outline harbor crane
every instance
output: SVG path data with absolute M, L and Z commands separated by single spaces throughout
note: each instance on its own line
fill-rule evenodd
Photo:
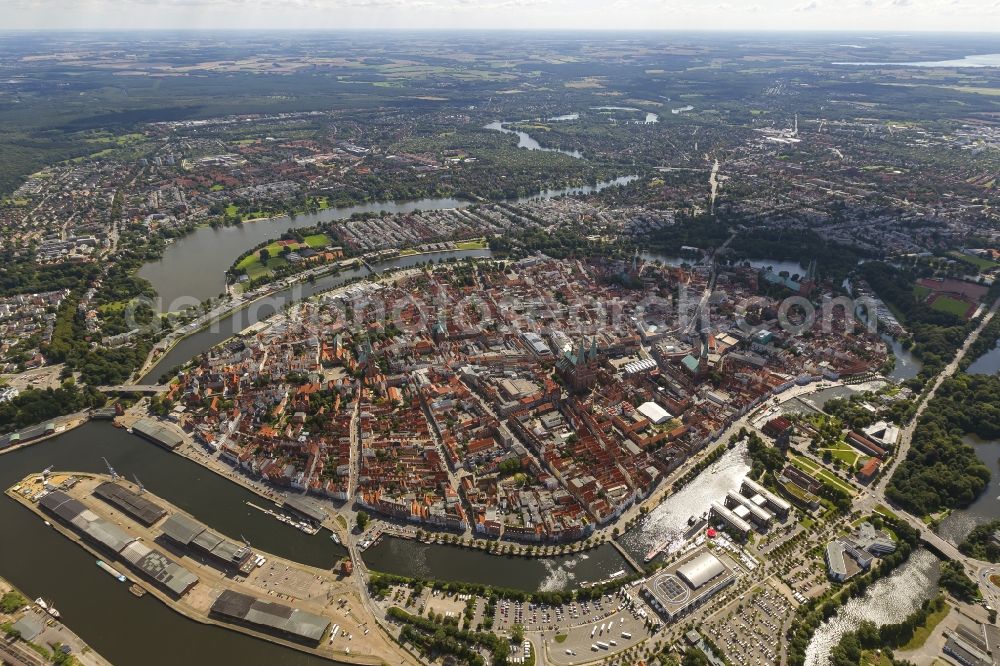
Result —
M 102 457 L 102 461 L 103 460 L 107 468 L 108 472 L 111 476 L 114 481 L 118 481 L 120 477 L 109 462 L 106 457 Z
M 133 478 L 138 486 L 139 488 L 139 495 L 143 494 L 146 490 L 144 486 L 138 476 L 134 473 L 133 474 Z

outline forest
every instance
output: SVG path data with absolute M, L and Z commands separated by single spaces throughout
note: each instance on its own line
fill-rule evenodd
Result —
M 66 382 L 58 389 L 28 389 L 21 392 L 13 399 L 0 404 L 0 434 L 5 434 L 32 425 L 44 422 L 58 416 L 101 406 L 105 403 L 105 396 L 92 387 L 81 388 L 70 382 Z
M 979 460 L 973 447 L 963 441 L 963 435 L 973 434 L 988 439 L 1000 437 L 1000 377 L 960 374 L 944 381 L 920 418 L 915 431 L 907 458 L 900 463 L 886 490 L 887 497 L 912 513 L 923 516 L 951 508 L 961 508 L 970 505 L 986 487 L 990 478 L 989 469 Z

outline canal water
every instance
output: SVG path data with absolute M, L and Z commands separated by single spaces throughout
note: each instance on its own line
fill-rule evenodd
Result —
M 734 265 L 746 263 L 755 268 L 764 270 L 769 269 L 777 273 L 785 270 L 791 275 L 797 274 L 802 275 L 807 271 L 802 265 L 794 261 L 763 258 L 754 258 L 752 259 L 740 259 L 733 262 Z M 695 265 L 699 262 L 700 258 L 683 257 L 655 252 L 646 252 L 640 251 L 640 257 L 648 261 L 658 261 L 669 266 L 681 266 L 682 264 Z
M 5 496 L 0 497 L 0 522 L 4 533 L 0 556 L 0 573 L 32 598 L 42 596 L 53 601 L 68 625 L 115 665 L 141 663 L 151 666 L 174 666 L 179 663 L 206 664 L 236 664 L 253 663 L 286 666 L 317 665 L 331 662 L 231 631 L 194 622 L 173 611 L 150 595 L 137 600 L 126 588 L 98 568 L 92 555 L 44 524 L 36 515 Z M 58 470 L 106 472 L 102 456 L 122 475 L 136 474 L 150 491 L 181 508 L 231 538 L 245 537 L 255 547 L 317 567 L 330 567 L 347 551 L 330 540 L 326 531 L 310 536 L 245 505 L 246 500 L 263 501 L 248 491 L 194 463 L 104 422 L 93 422 L 55 438 L 0 457 L 0 483 L 5 489 L 25 476 L 51 466 Z
M 529 591 L 557 591 L 577 588 L 583 583 L 592 583 L 607 580 L 616 572 L 633 573 L 633 569 L 613 546 L 605 544 L 584 553 L 543 558 L 535 558 L 490 554 L 479 550 L 450 545 L 430 544 L 389 536 L 363 554 L 366 565 L 373 570 L 411 577 L 442 580 L 452 580 Z
M 883 333 L 881 337 L 890 348 L 895 358 L 895 366 L 892 372 L 888 374 L 888 378 L 899 382 L 916 377 L 919 373 L 923 366 L 922 362 L 911 353 L 911 351 L 904 349 L 901 343 L 893 337 Z
M 528 591 L 558 591 L 608 579 L 611 574 L 623 570 L 631 574 L 632 568 L 613 546 L 606 544 L 585 553 L 538 559 L 496 555 L 452 545 L 427 544 L 398 538 L 386 538 L 363 554 L 370 569 L 401 575 L 431 579 L 454 580 L 507 587 Z M 679 540 L 688 526 L 688 517 L 705 514 L 713 501 L 721 501 L 729 490 L 736 489 L 750 470 L 745 445 L 739 445 L 726 452 L 684 488 L 664 501 L 643 520 L 619 539 L 619 543 L 636 561 L 641 562 L 652 546 L 671 539 L 673 544 L 669 552 L 682 546 Z
M 817 629 L 806 651 L 805 666 L 826 666 L 829 662 L 829 653 L 845 634 L 858 628 L 862 621 L 868 620 L 879 626 L 899 622 L 908 615 L 917 610 L 924 601 L 936 596 L 941 563 L 927 549 L 919 548 L 913 552 L 908 560 L 890 575 L 871 585 L 863 596 L 850 600 L 832 617 Z
M 737 490 L 750 469 L 745 444 L 740 444 L 727 451 L 696 478 L 655 508 L 635 527 L 622 536 L 619 541 L 628 553 L 641 564 L 651 548 L 669 542 L 661 556 L 677 550 L 682 544 L 682 536 L 688 528 L 688 521 L 691 516 L 699 517 L 708 511 L 713 501 L 723 501 L 728 490 Z

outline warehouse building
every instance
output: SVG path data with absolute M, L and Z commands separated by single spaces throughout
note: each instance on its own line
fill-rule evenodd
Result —
M 39 506 L 76 530 L 90 540 L 115 554 L 118 559 L 127 563 L 135 570 L 177 598 L 182 596 L 198 582 L 198 577 L 165 555 L 151 548 L 135 537 L 131 537 L 119 527 L 100 517 L 80 501 L 72 498 L 62 491 L 51 491 L 40 499 Z
M 710 516 L 722 522 L 728 530 L 734 533 L 740 538 L 745 539 L 752 532 L 752 526 L 745 520 L 719 502 L 712 502 L 710 510 Z
M 182 436 L 175 430 L 153 419 L 145 418 L 136 422 L 132 428 L 133 433 L 169 450 L 173 450 L 179 447 L 183 442 Z
M 151 548 L 142 542 L 136 541 L 127 546 L 121 553 L 122 558 L 131 564 L 133 568 L 172 595 L 178 597 L 182 596 L 194 586 L 199 580 L 196 575 L 164 554 Z
M 787 517 L 790 511 L 791 507 L 790 503 L 776 495 L 748 477 L 742 481 L 740 492 L 744 496 L 750 498 L 753 502 L 759 506 L 764 506 L 773 513 L 783 518 Z
M 261 600 L 251 596 L 230 590 L 224 590 L 212 605 L 210 613 L 214 617 L 306 644 L 315 645 L 321 641 L 331 622 L 326 618 L 278 603 Z
M 319 525 L 327 518 L 327 514 L 323 507 L 313 501 L 301 496 L 291 495 L 286 498 L 282 507 Z
M 248 572 L 253 565 L 252 552 L 248 546 L 233 542 L 214 532 L 201 523 L 185 515 L 175 513 L 166 520 L 161 529 L 164 535 L 178 544 L 206 556 L 223 566 L 232 567 Z
M 164 508 L 119 484 L 111 482 L 105 482 L 94 488 L 93 495 L 121 510 L 145 526 L 151 526 L 165 516 L 167 512 Z
M 128 545 L 135 540 L 116 525 L 100 517 L 81 502 L 58 490 L 53 490 L 42 497 L 39 502 L 39 506 L 60 520 L 97 545 L 115 554 L 119 553 Z
M 753 523 L 762 530 L 766 530 L 773 521 L 774 515 L 766 509 L 756 504 L 748 498 L 733 491 L 728 491 L 725 501 L 724 506 L 732 510 L 739 517 L 745 520 L 749 519 Z

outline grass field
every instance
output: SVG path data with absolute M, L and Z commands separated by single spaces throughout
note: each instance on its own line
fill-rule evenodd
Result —
M 874 512 L 884 516 L 892 518 L 897 520 L 898 517 L 892 510 L 881 504 L 879 504 L 874 507 Z
M 975 266 L 981 270 L 990 270 L 1000 265 L 996 262 L 986 258 L 972 255 L 968 255 L 960 252 L 950 252 L 948 255 L 958 260 Z
M 818 479 L 826 483 L 839 489 L 853 497 L 857 494 L 856 490 L 850 485 L 838 478 L 818 464 L 803 456 L 797 455 L 792 458 L 793 464 L 803 470 L 809 473 Z
M 835 447 L 820 449 L 821 452 L 829 450 L 835 459 L 839 460 L 852 469 L 857 462 L 866 460 L 868 456 L 855 449 L 845 442 L 839 442 Z
M 944 295 L 936 297 L 931 305 L 932 309 L 961 317 L 965 317 L 970 304 Z
M 116 301 L 104 304 L 97 307 L 97 310 L 102 313 L 107 313 L 116 312 L 124 309 L 127 304 L 127 301 Z
M 932 291 L 927 287 L 918 284 L 913 286 L 913 294 L 915 299 L 919 301 L 923 301 Z

